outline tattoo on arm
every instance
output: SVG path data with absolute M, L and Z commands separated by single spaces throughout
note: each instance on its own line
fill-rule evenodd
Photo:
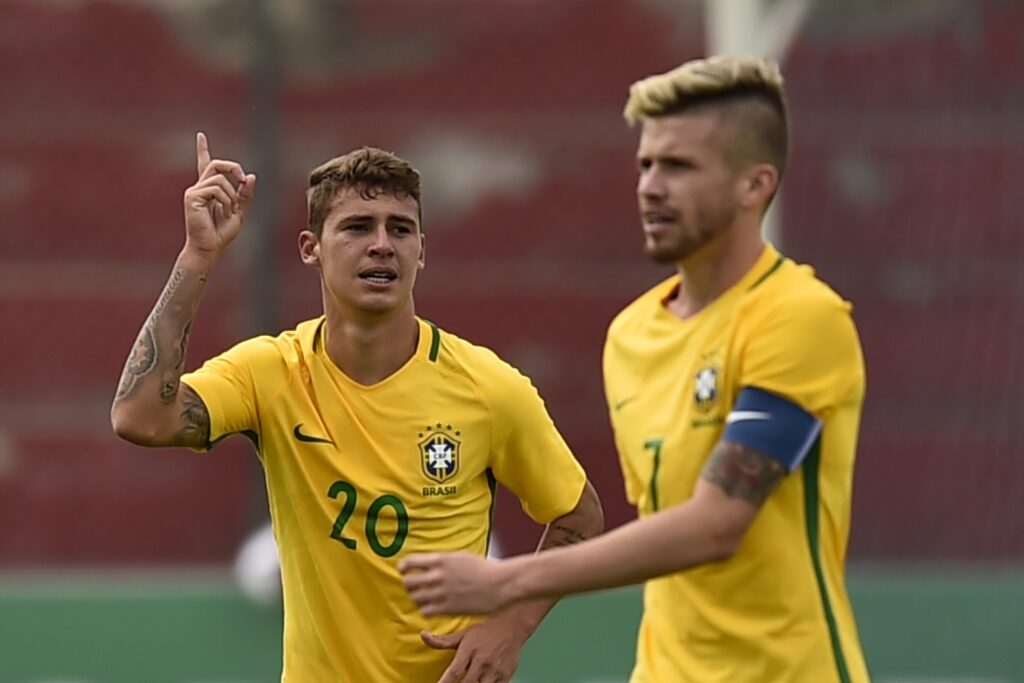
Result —
M 191 320 L 185 327 L 178 342 L 176 349 L 177 355 L 177 359 L 173 367 L 163 371 L 160 392 L 160 398 L 163 403 L 173 403 L 177 395 L 180 382 L 180 378 L 183 372 L 188 341 L 192 324 Z
M 717 485 L 730 497 L 742 499 L 759 508 L 785 476 L 785 470 L 778 461 L 752 449 L 732 442 L 720 442 L 714 449 L 701 475 L 702 479 Z
M 581 532 L 573 528 L 557 523 L 552 523 L 549 528 L 545 540 L 545 547 L 558 547 L 567 546 L 582 542 L 588 537 Z
M 183 409 L 181 415 L 182 426 L 175 435 L 173 445 L 181 446 L 202 447 L 209 445 L 210 427 L 210 416 L 203 400 L 191 387 L 185 384 L 182 400 Z
M 182 374 L 191 326 L 207 276 L 206 272 L 198 273 L 177 266 L 172 273 L 152 312 L 143 326 L 123 371 L 114 401 L 125 399 L 141 390 L 143 386 L 151 387 L 161 404 L 172 404 L 176 400 Z
M 115 398 L 120 399 L 130 394 L 135 387 L 138 379 L 152 371 L 156 365 L 157 357 L 157 351 L 151 328 L 148 322 L 142 329 L 130 354 L 122 374 Z

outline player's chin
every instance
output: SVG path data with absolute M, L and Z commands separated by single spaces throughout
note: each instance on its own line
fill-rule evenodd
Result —
M 675 264 L 696 253 L 705 242 L 701 240 L 674 240 L 656 239 L 648 236 L 645 242 L 645 254 L 653 261 L 660 264 Z
M 660 243 L 656 243 L 650 240 L 645 243 L 645 253 L 650 259 L 656 263 L 663 264 L 669 264 L 677 262 L 681 257 L 679 249 Z
M 357 306 L 362 312 L 372 314 L 386 314 L 392 312 L 400 306 L 402 299 L 401 295 L 396 291 L 376 291 L 363 293 L 358 299 Z

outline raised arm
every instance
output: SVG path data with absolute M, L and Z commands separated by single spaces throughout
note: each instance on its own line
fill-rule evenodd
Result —
M 209 416 L 200 396 L 180 382 L 192 323 L 208 276 L 222 252 L 238 234 L 254 194 L 255 176 L 246 173 L 237 162 L 211 159 L 206 135 L 198 132 L 196 140 L 198 180 L 184 192 L 185 242 L 163 291 L 135 341 L 121 376 L 111 409 L 111 420 L 114 431 L 122 438 L 143 446 L 205 446 L 209 438 Z

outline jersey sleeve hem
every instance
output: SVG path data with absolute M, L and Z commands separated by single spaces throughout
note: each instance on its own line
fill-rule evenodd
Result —
M 221 440 L 231 434 L 225 431 L 223 421 L 224 409 L 216 395 L 216 391 L 209 385 L 215 378 L 205 378 L 198 374 L 190 374 L 183 377 L 181 381 L 192 389 L 204 403 L 210 420 L 209 440 L 205 446 L 191 448 L 197 452 L 208 452 Z

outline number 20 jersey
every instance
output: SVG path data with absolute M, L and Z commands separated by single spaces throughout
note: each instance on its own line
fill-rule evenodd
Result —
M 212 442 L 239 432 L 253 439 L 265 472 L 272 521 L 281 558 L 284 593 L 284 646 L 283 683 L 337 682 L 436 682 L 452 659 L 453 651 L 429 649 L 420 639 L 420 630 L 447 634 L 475 623 L 467 618 L 424 618 L 404 590 L 395 564 L 406 554 L 450 549 L 486 554 L 496 482 L 518 496 L 528 516 L 543 524 L 573 510 L 580 498 L 586 477 L 552 422 L 539 395 L 529 380 L 488 350 L 469 343 L 418 318 L 419 340 L 413 357 L 393 375 L 369 387 L 354 382 L 335 366 L 325 352 L 325 322 L 319 317 L 275 338 L 260 337 L 244 341 L 182 379 L 201 396 L 210 414 Z

